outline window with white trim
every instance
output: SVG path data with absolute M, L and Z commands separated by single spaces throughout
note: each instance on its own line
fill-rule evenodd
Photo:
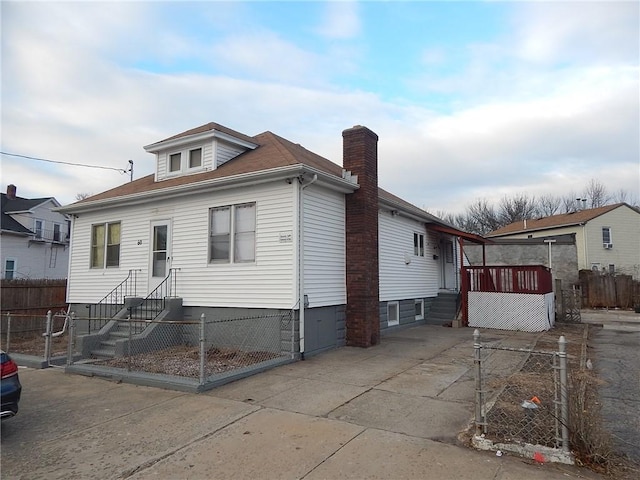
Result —
M 423 256 L 425 255 L 424 244 L 425 246 L 424 239 L 424 234 L 416 233 L 414 233 L 414 255 L 417 256 Z
M 445 259 L 446 263 L 453 263 L 454 261 L 454 252 L 453 243 L 451 242 L 447 242 L 444 244 L 445 252 Z
M 399 325 L 399 302 L 395 301 L 387 302 L 387 325 L 392 326 Z
M 91 242 L 91 257 L 90 264 L 91 268 L 107 268 L 119 266 L 121 227 L 120 222 L 107 223 L 92 225 Z
M 175 152 L 168 155 L 168 169 L 169 173 L 178 173 L 193 170 L 198 170 L 202 169 L 203 163 L 203 149 L 199 147 L 177 152 Z
M 16 267 L 17 263 L 15 259 L 11 258 L 6 258 L 5 260 L 4 273 L 4 278 L 7 280 L 11 280 L 15 278 Z
M 53 241 L 56 242 L 61 242 L 61 225 L 57 223 L 53 223 Z
M 255 262 L 256 202 L 243 204 L 215 207 L 210 210 L 209 247 L 209 263 L 246 263 Z
M 35 238 L 40 239 L 42 238 L 43 234 L 43 229 L 44 223 L 42 220 L 36 219 L 35 218 L 34 225 Z
M 177 152 L 179 153 L 174 153 L 170 155 L 169 156 L 169 172 L 177 172 L 181 171 L 182 167 L 182 156 L 181 152 Z
M 614 242 L 612 242 L 611 228 L 609 227 L 602 227 L 602 235 L 603 245 L 610 245 Z
M 188 168 L 190 169 L 199 168 L 202 166 L 202 148 L 196 148 L 198 149 L 193 149 L 189 151 L 189 164 Z
M 424 319 L 424 300 L 422 299 L 416 299 L 415 302 L 415 318 L 416 320 L 420 320 Z

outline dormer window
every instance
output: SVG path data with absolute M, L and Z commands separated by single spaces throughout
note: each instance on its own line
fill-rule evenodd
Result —
M 212 122 L 144 147 L 146 151 L 156 155 L 156 170 L 155 181 L 160 181 L 170 178 L 215 170 L 225 163 L 247 151 L 256 149 L 259 145 L 253 138 Z
M 182 155 L 179 151 L 179 153 L 175 153 L 170 155 L 169 167 L 169 171 L 172 172 L 177 172 L 181 171 L 182 165 L 181 167 L 182 161 Z
M 198 168 L 202 166 L 202 148 L 198 148 L 189 151 L 189 167 L 190 169 L 194 168 Z
M 180 152 L 169 154 L 169 173 L 178 173 L 192 170 L 201 169 L 203 165 L 202 162 L 203 157 L 202 152 L 202 148 L 196 148 Z M 188 160 L 183 165 L 183 158 Z

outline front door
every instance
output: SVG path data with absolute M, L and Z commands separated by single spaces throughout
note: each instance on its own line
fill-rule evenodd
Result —
M 168 275 L 171 261 L 170 252 L 171 240 L 170 221 L 158 221 L 151 224 L 151 237 L 150 264 L 149 293 L 155 289 Z
M 441 284 L 440 288 L 448 290 L 456 290 L 455 251 L 453 241 L 449 238 L 441 238 L 439 248 L 440 248 Z

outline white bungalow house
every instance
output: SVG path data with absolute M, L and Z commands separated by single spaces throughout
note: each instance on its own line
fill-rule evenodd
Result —
M 293 312 L 297 323 L 295 349 L 303 356 L 345 344 L 365 347 L 379 343 L 381 330 L 419 322 L 444 322 L 433 307 L 439 293 L 452 292 L 455 299 L 459 285 L 459 256 L 456 235 L 466 235 L 425 211 L 377 187 L 377 134 L 359 125 L 343 131 L 343 167 L 269 131 L 251 137 L 215 123 L 209 123 L 143 147 L 156 158 L 156 173 L 59 209 L 72 217 L 71 252 L 67 300 L 79 316 L 86 315 L 86 305 L 96 305 L 119 285 L 124 294 L 130 294 L 135 276 L 135 296 L 144 297 L 159 287 L 179 302 L 177 313 L 183 319 L 196 319 L 203 313 L 210 317 L 249 314 L 253 312 Z
M 11 183 L 7 188 L 6 194 L 1 194 L 1 227 L 0 231 L 2 278 L 6 280 L 23 279 L 63 279 L 67 277 L 69 257 L 69 225 L 68 216 L 54 210 L 61 206 L 54 197 L 49 197 L 30 199 L 17 196 L 17 187 Z

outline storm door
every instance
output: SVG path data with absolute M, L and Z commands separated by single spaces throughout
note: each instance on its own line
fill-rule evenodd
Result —
M 159 221 L 151 223 L 151 234 L 150 267 L 149 292 L 153 291 L 167 276 L 171 265 L 170 249 L 171 243 L 170 221 Z

